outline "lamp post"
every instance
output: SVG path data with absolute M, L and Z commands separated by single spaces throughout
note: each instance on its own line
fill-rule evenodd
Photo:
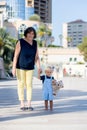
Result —
M 62 45 L 62 41 L 63 37 L 61 33 L 59 36 L 60 41 L 60 45 Z

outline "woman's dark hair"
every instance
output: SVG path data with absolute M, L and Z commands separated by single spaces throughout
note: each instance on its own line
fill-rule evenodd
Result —
M 34 28 L 32 27 L 28 27 L 24 32 L 24 36 L 26 37 L 28 33 L 33 32 L 34 32 L 34 38 L 36 38 L 36 32 Z

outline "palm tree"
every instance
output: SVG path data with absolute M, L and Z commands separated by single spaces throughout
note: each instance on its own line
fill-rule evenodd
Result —
M 60 46 L 62 46 L 62 41 L 63 37 L 61 33 L 59 36 L 60 42 Z
M 70 43 L 70 47 L 72 47 L 72 39 L 73 41 L 72 37 L 67 37 L 66 39 L 68 40 L 66 41 Z
M 82 43 L 77 46 L 81 53 L 84 57 L 84 59 L 87 63 L 87 37 L 84 37 Z
M 2 57 L 4 61 L 5 66 L 5 70 L 6 68 L 8 70 L 11 63 L 11 60 L 14 49 L 15 43 L 16 40 L 10 37 L 9 33 L 7 33 L 5 29 L 1 28 L 0 29 L 0 57 Z
M 43 23 L 40 23 L 40 25 L 37 31 L 37 33 L 39 40 L 41 46 L 45 46 L 46 48 L 47 45 L 47 41 L 50 36 L 51 38 L 51 29 L 49 29 L 47 25 Z

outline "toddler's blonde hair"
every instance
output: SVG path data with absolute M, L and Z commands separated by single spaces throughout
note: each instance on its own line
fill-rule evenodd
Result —
M 47 66 L 45 69 L 45 71 L 52 71 L 52 67 L 51 66 Z

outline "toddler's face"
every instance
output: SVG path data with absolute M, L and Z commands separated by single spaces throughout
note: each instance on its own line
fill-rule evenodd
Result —
M 46 70 L 45 72 L 47 76 L 51 76 L 52 74 L 52 70 L 48 69 L 50 70 Z

